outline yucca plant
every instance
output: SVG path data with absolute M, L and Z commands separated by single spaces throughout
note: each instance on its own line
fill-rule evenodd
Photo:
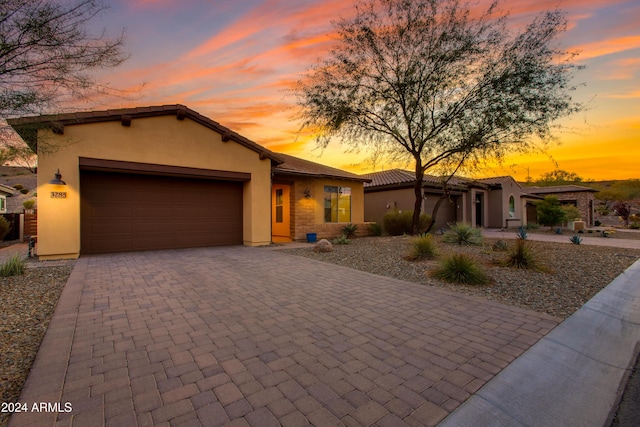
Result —
M 464 254 L 454 254 L 445 258 L 442 262 L 440 266 L 431 272 L 432 277 L 440 279 L 449 282 L 461 284 L 476 285 L 483 285 L 489 283 L 489 278 L 481 267 L 471 258 Z
M 351 241 L 343 234 L 334 239 L 332 242 L 334 244 L 338 245 L 342 245 L 349 244 Z
M 462 245 L 478 245 L 482 244 L 483 237 L 482 239 L 481 229 L 472 227 L 470 224 L 462 223 L 457 223 L 449 226 L 450 228 L 443 234 L 443 240 L 447 243 Z
M 410 240 L 410 244 L 411 246 L 406 258 L 410 260 L 430 259 L 435 257 L 437 253 L 435 241 L 433 240 L 432 235 L 426 234 L 422 234 L 417 237 Z
M 503 266 L 524 269 L 539 269 L 540 267 L 535 254 L 530 244 L 530 242 L 524 239 L 516 239 L 514 246 L 508 250 L 507 258 L 502 263 Z
M 580 245 L 582 241 L 582 237 L 581 239 L 578 235 L 572 235 L 569 240 L 574 244 L 576 245 Z
M 492 246 L 492 250 L 495 251 L 504 252 L 508 250 L 508 246 L 506 242 L 503 240 L 497 240 Z
M 349 223 L 342 228 L 342 232 L 344 236 L 349 239 L 355 237 L 357 230 L 358 226 L 355 224 Z
M 526 240 L 528 237 L 528 235 L 526 227 L 522 226 L 521 225 L 518 229 L 517 236 L 518 239 L 521 239 Z
M 16 253 L 10 258 L 1 265 L 0 266 L 0 277 L 6 277 L 24 274 L 25 268 L 25 261 Z

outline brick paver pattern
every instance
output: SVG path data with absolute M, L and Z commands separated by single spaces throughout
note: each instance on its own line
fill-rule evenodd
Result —
M 428 426 L 437 424 L 502 369 L 557 325 L 559 319 L 469 296 L 374 275 L 260 248 L 233 247 L 178 250 L 82 257 L 78 261 L 55 317 L 23 394 L 36 400 L 70 402 L 74 410 L 55 414 L 56 425 L 91 426 L 134 425 L 333 426 Z M 13 417 L 11 426 L 42 425 L 44 414 L 22 414 Z M 77 303 L 73 309 L 73 283 L 77 288 Z M 61 338 L 67 332 L 71 351 Z

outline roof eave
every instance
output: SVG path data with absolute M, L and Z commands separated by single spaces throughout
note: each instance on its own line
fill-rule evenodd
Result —
M 185 106 L 180 104 L 171 105 L 155 106 L 72 113 L 66 113 L 54 115 L 46 115 L 8 119 L 7 121 L 29 146 L 33 151 L 37 153 L 37 130 L 49 128 L 55 133 L 64 134 L 64 126 L 113 121 L 120 121 L 124 124 L 135 119 L 171 115 L 175 114 L 178 121 L 188 118 L 221 134 L 225 141 L 233 141 L 260 154 L 261 159 L 270 159 L 277 164 L 284 163 L 283 159 L 271 151 Z

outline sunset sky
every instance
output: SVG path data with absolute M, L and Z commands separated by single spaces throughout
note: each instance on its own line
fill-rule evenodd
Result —
M 344 155 L 344 148 L 337 141 L 323 152 L 315 149 L 314 143 L 298 135 L 299 123 L 292 120 L 294 100 L 287 92 L 290 83 L 327 51 L 331 40 L 332 20 L 353 15 L 352 0 L 181 0 L 109 0 L 110 10 L 93 23 L 98 31 L 105 27 L 112 36 L 124 26 L 126 33 L 126 51 L 132 56 L 123 66 L 105 73 L 102 78 L 117 88 L 137 91 L 128 99 L 107 99 L 92 109 L 181 103 L 270 149 L 359 173 L 384 169 L 383 165 L 372 166 L 363 162 L 365 155 Z M 579 51 L 578 63 L 587 67 L 577 75 L 576 83 L 583 84 L 575 94 L 576 100 L 588 103 L 588 110 L 561 123 L 568 129 L 558 135 L 561 144 L 551 147 L 547 153 L 509 158 L 503 166 L 484 170 L 484 175 L 512 175 L 523 181 L 528 174 L 534 178 L 557 167 L 594 180 L 640 178 L 640 20 L 640 3 L 636 0 L 512 0 L 502 4 L 516 22 L 528 22 L 540 11 L 558 6 L 568 12 L 569 28 L 559 41 L 564 48 Z

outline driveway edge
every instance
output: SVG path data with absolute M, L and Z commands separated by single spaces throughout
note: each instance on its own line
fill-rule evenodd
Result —
M 88 264 L 88 258 L 77 260 L 63 290 L 34 362 L 20 396 L 20 403 L 26 403 L 30 412 L 14 413 L 8 423 L 8 427 L 24 427 L 48 425 L 55 425 L 59 411 L 65 411 L 65 402 L 61 401 L 63 388 L 78 316 L 80 300 Z M 41 403 L 52 404 L 58 404 L 57 411 L 46 410 L 42 412 L 32 410 L 34 403 L 38 408 Z
M 636 359 L 640 331 L 640 261 L 637 261 L 581 308 L 513 362 L 440 423 L 440 427 L 457 426 L 547 426 L 554 425 L 577 426 L 599 426 L 608 425 L 618 404 L 627 379 Z

